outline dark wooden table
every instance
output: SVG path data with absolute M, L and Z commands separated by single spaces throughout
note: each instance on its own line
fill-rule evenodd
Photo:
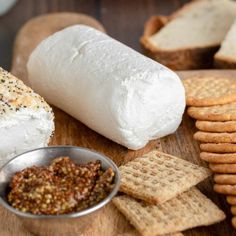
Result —
M 151 15 L 160 14 L 168 15 L 175 10 L 188 1 L 189 0 L 18 0 L 18 3 L 5 15 L 0 18 L 0 66 L 10 71 L 11 63 L 13 42 L 16 34 L 22 25 L 31 18 L 38 15 L 46 13 L 67 11 L 72 12 L 78 12 L 88 14 L 94 17 L 103 23 L 108 33 L 108 34 L 135 49 L 140 51 L 139 39 L 142 33 L 144 24 L 145 22 Z

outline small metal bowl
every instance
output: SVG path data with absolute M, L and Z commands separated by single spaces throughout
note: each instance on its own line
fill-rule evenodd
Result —
M 24 226 L 31 232 L 37 235 L 58 235 L 58 231 L 60 228 L 60 235 L 77 235 L 86 231 L 98 217 L 98 210 L 110 202 L 113 197 L 117 194 L 120 183 L 120 176 L 118 168 L 109 158 L 97 152 L 83 148 L 71 146 L 52 146 L 50 147 L 41 148 L 29 151 L 15 157 L 3 166 L 0 171 L 0 203 L 7 209 L 18 216 L 22 221 Z M 68 156 L 76 163 L 80 164 L 95 160 L 100 160 L 103 169 L 112 168 L 116 175 L 115 176 L 114 187 L 110 194 L 102 201 L 95 205 L 87 209 L 78 212 L 62 215 L 36 215 L 19 211 L 9 205 L 7 201 L 7 190 L 12 177 L 15 173 L 27 167 L 49 165 L 53 158 L 59 157 L 61 156 Z

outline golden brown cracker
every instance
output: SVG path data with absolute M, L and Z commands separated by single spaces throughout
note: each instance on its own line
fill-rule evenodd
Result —
M 123 233 L 117 235 L 119 236 L 141 236 L 141 234 L 139 234 L 139 232 L 135 230 L 133 230 Z M 160 236 L 184 236 L 181 232 L 176 232 L 178 233 L 165 234 Z
M 228 174 L 229 172 L 229 174 L 232 173 L 236 173 L 236 164 L 217 164 L 211 163 L 210 162 L 209 167 L 213 172 L 218 173 Z
M 190 228 L 204 225 L 204 226 L 216 223 L 225 219 L 225 215 L 214 203 L 195 188 L 191 188 L 191 189 L 164 203 L 156 205 L 149 204 L 143 201 L 135 199 L 127 195 L 119 196 L 114 198 L 113 202 L 116 206 L 126 217 L 135 228 L 139 231 L 141 235 L 146 236 L 162 235 L 164 234 L 173 233 L 177 231 L 182 231 Z
M 214 191 L 221 194 L 230 195 L 236 195 L 236 185 L 228 185 L 218 184 L 214 184 Z
M 206 143 L 236 143 L 236 133 L 213 133 L 207 132 L 199 131 L 195 133 L 193 137 L 194 137 L 195 140 Z
M 196 120 L 211 121 L 235 121 L 236 119 L 236 102 L 235 102 L 227 104 L 205 107 L 189 107 L 187 111 L 188 114 L 193 118 L 198 119 Z
M 219 133 L 230 132 L 236 132 L 236 121 L 227 121 L 219 122 L 221 121 L 216 122 L 212 121 L 198 121 L 200 120 L 196 121 L 196 126 L 199 130 L 203 131 Z
M 236 184 L 236 175 L 232 174 L 215 174 L 214 177 L 214 181 L 218 184 L 227 184 L 232 185 Z
M 125 193 L 136 198 L 141 199 L 150 203 L 162 203 L 189 189 L 191 187 L 195 185 L 203 180 L 208 177 L 211 173 L 208 169 L 198 166 L 180 158 L 166 154 L 162 152 L 157 151 L 153 151 L 133 160 L 122 166 L 120 166 L 121 180 L 120 191 Z
M 180 232 L 178 232 L 176 233 L 166 234 L 162 236 L 184 236 L 184 234 Z
M 226 78 L 219 78 L 212 76 L 210 76 L 199 78 L 194 77 L 183 80 L 183 84 L 185 88 L 186 94 L 186 101 L 187 105 L 192 106 L 207 106 L 223 104 L 229 103 L 235 101 L 236 101 L 236 82 L 234 79 Z
M 228 164 L 233 163 L 231 164 L 236 164 L 236 153 L 215 153 L 205 152 L 201 152 L 200 154 L 200 158 L 205 161 L 211 163 L 224 164 Z
M 231 205 L 236 205 L 236 196 L 227 196 L 226 198 L 227 202 Z
M 231 221 L 232 223 L 232 225 L 235 229 L 236 227 L 236 217 L 234 216 Z
M 235 217 L 236 215 L 236 206 L 231 206 L 231 212 Z
M 204 144 L 200 144 L 200 148 L 201 150 L 206 152 L 221 153 L 235 153 L 236 151 L 236 144 L 228 143 L 202 143 Z

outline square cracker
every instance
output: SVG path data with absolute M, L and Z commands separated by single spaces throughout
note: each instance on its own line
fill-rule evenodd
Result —
M 136 159 L 120 167 L 121 178 L 121 182 L 120 191 L 125 193 L 136 198 L 143 200 L 150 203 L 162 203 L 189 189 L 191 187 L 197 184 L 201 181 L 208 177 L 212 173 L 208 169 L 201 167 L 179 158 L 157 151 L 153 151 Z
M 225 219 L 225 214 L 209 199 L 204 195 L 197 189 L 193 187 L 189 191 L 185 192 L 170 200 L 162 204 L 157 205 L 153 205 L 146 203 L 143 201 L 137 200 L 127 195 L 119 196 L 114 198 L 113 202 L 116 206 L 126 217 L 130 222 L 139 232 L 143 236 L 151 236 L 174 233 L 180 231 L 195 227 L 201 226 L 205 226 L 213 224 L 221 221 Z

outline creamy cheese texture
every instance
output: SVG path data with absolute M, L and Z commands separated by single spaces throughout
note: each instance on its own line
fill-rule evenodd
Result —
M 20 80 L 9 73 L 0 68 L 0 167 L 13 157 L 23 152 L 36 148 L 42 147 L 47 145 L 54 129 L 54 116 L 50 107 L 39 95 L 35 93 Z
M 26 110 L 18 113 L 13 113 L 8 116 L 7 120 L 1 121 L 0 128 L 0 135 L 1 139 L 0 146 L 0 167 L 10 159 L 16 155 L 32 149 L 47 146 L 51 133 L 54 128 L 53 122 L 50 122 L 51 118 L 48 114 L 43 111 L 39 112 L 34 112 Z
M 145 146 L 149 140 L 159 138 L 174 132 L 180 124 L 185 107 L 185 92 L 182 84 L 178 76 L 172 71 L 152 60 L 144 56 L 107 35 L 87 26 L 81 25 L 75 25 L 58 32 L 41 42 L 31 55 L 28 62 L 28 76 L 32 87 L 50 103 L 60 108 L 85 124 L 92 129 L 110 139 L 131 149 L 139 149 Z

